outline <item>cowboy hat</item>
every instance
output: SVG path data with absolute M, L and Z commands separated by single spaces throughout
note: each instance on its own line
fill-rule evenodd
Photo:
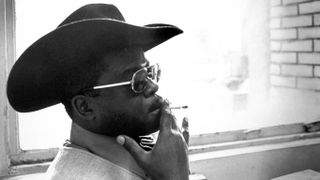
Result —
M 14 109 L 20 112 L 29 112 L 34 111 L 60 103 L 63 97 L 75 93 L 85 86 L 91 83 L 90 78 L 87 78 L 88 74 L 84 73 L 78 69 L 90 69 L 89 66 L 95 66 L 96 62 L 89 57 L 93 54 L 97 56 L 107 53 L 119 48 L 130 47 L 139 47 L 146 51 L 182 32 L 179 28 L 166 24 L 151 24 L 144 26 L 138 26 L 126 23 L 119 10 L 114 5 L 100 4 L 90 4 L 82 7 L 75 11 L 60 24 L 57 28 L 41 38 L 31 45 L 18 59 L 12 68 L 8 78 L 7 87 L 7 93 L 9 102 Z

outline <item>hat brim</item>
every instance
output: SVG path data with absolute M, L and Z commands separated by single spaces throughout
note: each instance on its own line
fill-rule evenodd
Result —
M 56 88 L 62 88 L 56 84 L 64 84 L 64 79 L 59 77 L 63 74 L 72 74 L 72 72 L 62 72 L 69 68 L 62 68 L 66 66 L 72 66 L 80 61 L 82 57 L 89 53 L 101 53 L 111 51 L 118 48 L 127 47 L 139 47 L 146 51 L 179 34 L 183 31 L 174 26 L 166 24 L 154 24 L 143 26 L 136 26 L 120 21 L 104 18 L 98 18 L 96 19 L 82 20 L 78 22 L 74 22 L 60 27 L 49 33 L 41 38 L 29 47 L 20 57 L 14 65 L 9 75 L 7 86 L 7 93 L 9 102 L 14 109 L 20 112 L 31 112 L 51 106 L 61 102 L 61 92 Z

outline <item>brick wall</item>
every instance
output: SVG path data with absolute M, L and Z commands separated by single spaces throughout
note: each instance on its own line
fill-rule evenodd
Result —
M 270 82 L 272 88 L 285 88 L 298 90 L 315 91 L 320 90 L 320 0 L 313 1 L 309 0 L 271 0 L 270 23 L 270 37 L 271 41 L 270 44 L 271 54 L 270 75 L 271 73 Z

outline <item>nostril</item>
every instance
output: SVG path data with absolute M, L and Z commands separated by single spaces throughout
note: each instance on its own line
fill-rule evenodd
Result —
M 148 80 L 148 82 L 146 90 L 144 92 L 145 96 L 148 96 L 153 95 L 157 92 L 159 88 L 158 84 L 151 80 Z

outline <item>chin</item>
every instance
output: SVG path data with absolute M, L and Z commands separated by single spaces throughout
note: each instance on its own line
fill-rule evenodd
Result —
M 158 126 L 157 128 L 153 128 L 141 129 L 137 129 L 133 131 L 135 132 L 130 132 L 127 134 L 131 137 L 135 137 L 149 135 L 153 133 L 158 131 L 159 130 Z
M 160 113 L 156 113 L 158 114 L 149 114 L 148 118 L 149 122 L 150 122 L 148 127 L 147 129 L 149 130 L 148 134 L 153 133 L 159 130 L 160 124 Z
M 111 119 L 111 121 L 102 121 L 98 128 L 99 130 L 98 134 L 103 134 L 109 136 L 117 136 L 122 134 L 127 135 L 134 138 L 135 137 L 141 136 L 148 135 L 155 132 L 159 130 L 160 120 L 160 115 L 159 110 L 155 110 L 155 111 L 148 113 L 144 113 L 132 115 L 125 114 L 121 113 L 115 114 L 113 116 L 109 116 L 102 119 Z
M 138 127 L 131 129 L 129 133 L 128 131 L 128 135 L 132 137 L 143 136 L 148 135 L 152 133 L 157 132 L 159 129 L 159 118 L 152 118 L 152 119 L 148 117 L 147 123 L 145 123 L 142 125 Z

